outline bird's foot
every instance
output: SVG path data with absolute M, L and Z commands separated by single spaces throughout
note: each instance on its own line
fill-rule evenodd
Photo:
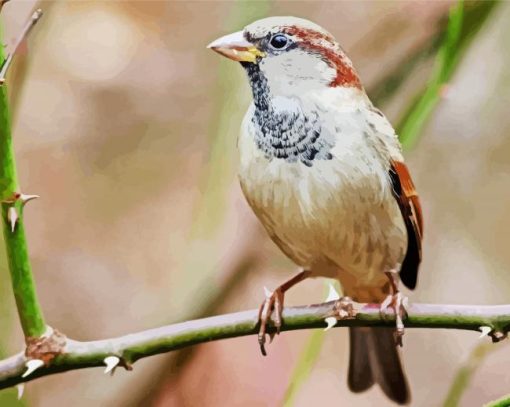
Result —
M 269 334 L 271 342 L 275 334 L 279 334 L 282 326 L 282 318 L 284 298 L 284 293 L 289 289 L 298 283 L 309 277 L 311 273 L 309 270 L 302 270 L 302 271 L 281 285 L 272 292 L 265 288 L 265 292 L 266 298 L 260 307 L 259 312 L 259 322 L 260 326 L 259 330 L 258 339 L 262 355 L 266 356 L 265 343 L 268 324 L 274 311 L 273 323 L 275 328 Z
M 395 293 L 388 295 L 385 299 L 381 304 L 380 309 L 380 314 L 383 319 L 387 319 L 386 311 L 388 308 L 392 308 L 395 314 L 396 327 L 395 336 L 395 340 L 397 345 L 402 346 L 402 338 L 404 334 L 404 328 L 403 319 L 407 317 L 408 298 L 403 295 L 400 291 L 396 291 Z
M 280 287 L 271 292 L 266 289 L 266 298 L 260 307 L 259 312 L 259 322 L 260 326 L 259 330 L 258 339 L 262 355 L 266 356 L 267 354 L 265 348 L 267 329 L 268 324 L 274 311 L 273 323 L 276 331 L 268 334 L 271 342 L 275 334 L 279 334 L 281 329 L 284 298 L 284 294 Z

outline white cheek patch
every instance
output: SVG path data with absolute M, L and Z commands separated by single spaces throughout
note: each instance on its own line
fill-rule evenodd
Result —
M 292 96 L 298 96 L 303 92 L 325 86 L 332 82 L 336 76 L 336 70 L 330 66 L 318 56 L 299 49 L 295 49 L 287 52 L 283 52 L 279 55 L 270 55 L 262 59 L 260 63 L 260 67 L 268 81 L 269 87 L 273 95 Z

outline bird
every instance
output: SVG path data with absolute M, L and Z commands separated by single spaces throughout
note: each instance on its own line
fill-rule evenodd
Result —
M 269 321 L 273 319 L 276 332 L 280 333 L 285 292 L 307 278 L 324 277 L 339 280 L 346 299 L 363 303 L 379 303 L 382 311 L 390 306 L 396 313 L 396 328 L 349 327 L 350 347 L 348 385 L 352 392 L 363 392 L 377 383 L 390 400 L 404 405 L 410 401 L 410 392 L 397 347 L 401 342 L 406 299 L 399 290 L 399 281 L 410 289 L 415 289 L 422 254 L 423 218 L 419 198 L 402 154 L 402 149 L 396 132 L 383 113 L 372 104 L 351 61 L 332 34 L 313 22 L 298 17 L 278 16 L 254 21 L 242 30 L 219 38 L 207 46 L 214 51 L 241 64 L 247 75 L 253 99 L 243 120 L 238 140 L 240 185 L 244 196 L 272 240 L 299 267 L 300 272 L 267 295 L 259 310 L 259 344 L 264 355 Z

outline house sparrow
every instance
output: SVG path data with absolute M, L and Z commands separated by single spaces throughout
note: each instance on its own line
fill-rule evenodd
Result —
M 415 288 L 420 261 L 423 224 L 418 196 L 402 156 L 400 144 L 393 128 L 383 114 L 372 105 L 351 62 L 332 35 L 313 22 L 293 17 L 271 17 L 254 22 L 241 31 L 222 37 L 210 44 L 209 48 L 241 64 L 247 73 L 253 95 L 253 101 L 244 119 L 238 144 L 240 152 L 240 181 L 245 197 L 274 242 L 302 271 L 270 294 L 261 306 L 259 340 L 263 355 L 267 323 L 273 313 L 277 333 L 281 327 L 284 292 L 299 282 L 310 277 L 327 277 L 339 280 L 346 295 L 358 302 L 380 302 L 383 308 L 390 306 L 395 309 L 398 339 L 403 333 L 402 319 L 405 314 L 403 299 L 398 289 L 399 279 L 410 289 Z M 350 364 L 347 383 L 353 392 L 362 392 L 377 383 L 391 400 L 403 404 L 409 400 L 409 391 L 391 328 L 352 327 L 350 331 Z

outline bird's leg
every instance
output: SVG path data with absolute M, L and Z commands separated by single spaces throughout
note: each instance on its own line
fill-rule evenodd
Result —
M 310 271 L 304 270 L 278 287 L 272 292 L 266 292 L 266 298 L 259 309 L 259 321 L 260 325 L 258 339 L 261 351 L 264 356 L 267 354 L 265 348 L 267 328 L 268 322 L 271 318 L 273 311 L 275 311 L 274 321 L 274 325 L 276 329 L 276 334 L 279 334 L 282 324 L 282 317 L 284 298 L 285 292 L 298 283 L 302 281 L 310 276 Z
M 385 319 L 385 310 L 391 307 L 395 311 L 396 327 L 395 336 L 396 344 L 402 346 L 402 338 L 404 334 L 404 327 L 403 320 L 407 315 L 407 297 L 403 296 L 398 287 L 398 276 L 396 271 L 390 271 L 385 273 L 389 279 L 391 292 L 381 304 L 380 309 L 381 316 Z

